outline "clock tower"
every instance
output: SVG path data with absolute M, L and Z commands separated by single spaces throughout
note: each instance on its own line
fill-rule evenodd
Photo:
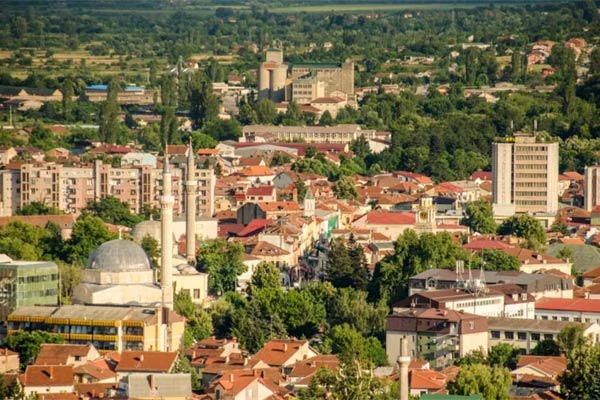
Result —
M 435 219 L 436 209 L 430 196 L 425 195 L 420 198 L 416 216 L 416 224 L 415 228 L 418 233 L 429 232 L 434 233 L 436 228 Z

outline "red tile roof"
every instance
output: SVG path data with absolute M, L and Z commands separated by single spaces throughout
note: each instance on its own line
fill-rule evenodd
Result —
M 249 166 L 237 172 L 237 174 L 248 177 L 263 176 L 267 176 L 274 175 L 274 173 L 272 169 L 266 166 L 262 166 L 256 165 L 258 166 Z
M 272 186 L 262 186 L 258 187 L 252 187 L 248 188 L 246 192 L 246 196 L 272 196 L 275 188 Z
M 444 389 L 447 381 L 447 377 L 442 373 L 431 370 L 420 369 L 410 370 L 409 384 L 411 389 L 420 390 L 434 391 L 438 391 Z
M 496 250 L 512 248 L 512 246 L 504 242 L 498 240 L 486 239 L 476 239 L 462 246 L 468 250 L 477 251 L 487 249 L 492 250 Z
M 41 344 L 40 351 L 35 361 L 35 365 L 66 365 L 68 361 L 69 357 L 86 357 L 92 350 L 93 346 L 90 344 L 86 345 L 68 344 Z
M 117 372 L 159 372 L 168 373 L 173 366 L 177 357 L 177 352 L 164 352 L 142 351 L 123 351 L 119 362 L 116 369 Z
M 299 203 L 291 201 L 275 201 L 273 202 L 257 202 L 258 206 L 265 212 L 274 211 L 287 211 L 291 212 L 300 211 Z
M 69 386 L 73 384 L 73 368 L 71 365 L 65 366 L 67 365 L 29 365 L 23 375 L 21 375 L 21 381 L 24 387 L 41 387 L 64 386 Z
M 262 349 L 254 356 L 254 358 L 263 362 L 270 366 L 282 366 L 303 346 L 307 345 L 308 341 L 306 340 L 293 340 L 274 339 L 263 345 Z
M 583 312 L 600 313 L 600 299 L 584 299 L 580 298 L 574 299 L 548 298 L 540 298 L 535 305 L 536 310 L 568 311 Z
M 478 179 L 484 181 L 491 181 L 492 179 L 492 172 L 490 171 L 476 171 L 468 178 L 473 181 Z
M 416 214 L 409 212 L 368 212 L 366 218 L 367 224 L 382 225 L 414 225 L 416 221 Z
M 263 230 L 267 226 L 273 223 L 273 221 L 269 219 L 253 219 L 248 225 L 238 232 L 237 236 L 244 237 L 251 236 L 249 235 L 257 234 Z
M 525 355 L 521 355 L 518 361 L 517 366 L 519 368 L 526 366 L 532 366 L 540 371 L 553 377 L 557 376 L 564 371 L 567 367 L 567 361 L 565 357 L 561 356 L 543 356 Z

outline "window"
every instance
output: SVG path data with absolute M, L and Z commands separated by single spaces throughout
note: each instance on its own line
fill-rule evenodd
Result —
M 534 341 L 539 341 L 540 339 L 540 334 L 538 333 L 532 333 L 531 336 L 531 340 Z
M 563 317 L 565 316 L 561 317 L 561 321 L 569 321 L 569 317 Z
M 500 331 L 491 331 L 491 337 L 494 339 L 500 339 Z
M 551 334 L 544 334 L 544 340 L 553 340 L 553 335 Z
M 527 339 L 527 335 L 526 332 L 518 332 L 517 335 L 518 340 L 523 341 Z
M 199 299 L 200 297 L 200 289 L 194 289 L 193 292 L 193 298 L 195 299 Z
M 505 340 L 506 339 L 511 340 L 514 340 L 514 332 L 508 331 L 504 333 Z

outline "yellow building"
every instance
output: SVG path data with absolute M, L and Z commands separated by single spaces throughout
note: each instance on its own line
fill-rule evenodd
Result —
M 161 307 L 128 307 L 85 305 L 65 305 L 60 307 L 44 306 L 38 306 L 20 307 L 8 316 L 8 335 L 14 334 L 19 331 L 29 331 L 40 330 L 61 335 L 67 343 L 80 344 L 93 344 L 99 351 L 143 350 L 148 351 L 178 351 L 181 347 L 185 323 L 185 319 L 171 310 Z

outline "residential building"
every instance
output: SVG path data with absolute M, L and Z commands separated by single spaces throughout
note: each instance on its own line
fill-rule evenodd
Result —
M 527 293 L 538 299 L 542 297 L 568 298 L 569 299 L 573 298 L 573 280 L 546 273 L 529 273 L 518 271 L 483 271 L 483 277 L 481 270 L 463 271 L 458 272 L 454 270 L 433 268 L 422 272 L 410 278 L 408 283 L 409 289 L 409 296 L 416 293 L 429 290 L 438 290 L 462 288 L 471 279 L 485 281 L 487 285 L 492 285 L 500 283 L 512 283 L 526 290 Z
M 420 292 L 414 294 L 408 298 L 394 305 L 394 312 L 409 307 L 427 307 L 452 310 L 489 317 L 498 317 L 502 316 L 521 319 L 534 318 L 535 312 L 535 298 L 519 286 L 512 284 L 485 285 L 485 283 L 476 281 L 471 285 L 467 284 L 464 289 L 433 290 Z
M 6 317 L 18 307 L 40 305 L 54 305 L 58 304 L 59 289 L 59 273 L 57 265 L 51 261 L 14 261 L 7 257 L 0 262 L 0 318 L 6 321 Z
M 19 354 L 10 350 L 6 348 L 0 348 L 0 374 L 5 374 L 11 372 L 18 372 L 20 367 Z
M 138 373 L 149 373 L 164 374 L 172 372 L 177 360 L 178 353 L 173 351 L 172 352 L 158 351 L 122 351 L 118 356 L 118 362 L 115 371 L 122 376 Z
M 547 141 L 534 134 L 520 132 L 511 137 L 499 139 L 492 144 L 492 191 L 494 216 L 501 219 L 511 216 L 517 213 L 530 213 L 542 217 L 555 215 L 558 209 L 558 143 Z
M 178 350 L 181 344 L 185 323 L 184 319 L 172 311 L 164 311 L 162 307 L 128 307 L 88 305 L 65 305 L 59 307 L 41 306 L 21 307 L 17 309 L 8 316 L 8 335 L 14 334 L 18 331 L 28 331 L 40 330 L 54 333 L 63 334 L 68 343 L 79 344 L 86 344 L 91 343 L 100 351 L 145 350 Z M 163 330 L 168 330 L 166 337 L 162 334 Z
M 127 86 L 117 92 L 117 103 L 125 105 L 150 105 L 154 104 L 155 98 L 155 91 L 153 90 L 142 87 L 134 86 Z M 84 93 L 82 97 L 87 101 L 94 102 L 99 102 L 106 101 L 108 90 L 108 85 L 98 84 L 100 85 L 91 85 L 85 88 Z M 158 100 L 160 101 L 160 96 L 158 96 Z
M 567 321 L 585 323 L 595 323 L 600 324 L 600 300 L 580 298 L 570 299 L 542 298 L 536 302 L 535 306 L 537 319 L 559 321 Z
M 600 205 L 600 166 L 595 165 L 595 166 L 585 166 L 584 179 L 583 191 L 584 197 L 584 206 L 587 211 L 590 212 L 597 206 Z
M 186 400 L 192 398 L 191 374 L 182 373 L 175 374 L 155 373 L 150 374 L 144 373 L 142 374 L 132 374 L 127 377 L 127 396 L 132 399 L 147 400 L 161 399 L 178 400 Z
M 74 392 L 73 366 L 69 365 L 29 365 L 20 380 L 24 395 L 29 396 L 37 394 L 70 393 Z
M 285 339 L 273 339 L 263 345 L 260 351 L 254 355 L 253 359 L 258 361 L 254 368 L 259 368 L 260 366 L 277 367 L 283 368 L 292 367 L 296 362 L 314 357 L 318 355 L 316 351 L 310 347 L 308 340 Z
M 271 385 L 261 376 L 259 372 L 248 369 L 238 370 L 228 372 L 214 381 L 210 386 L 208 391 L 213 394 L 211 398 L 217 400 L 265 400 L 275 398 L 276 393 L 276 389 Z
M 442 368 L 451 364 L 457 359 L 464 356 L 474 350 L 482 349 L 487 352 L 488 344 L 488 330 L 487 319 L 484 317 L 452 310 L 446 310 L 431 308 L 414 308 L 403 312 L 395 313 L 387 317 L 386 332 L 386 351 L 390 365 L 395 365 L 400 353 L 400 339 L 407 340 L 410 358 L 424 360 L 429 362 L 433 368 Z
M 535 377 L 549 379 L 556 381 L 559 375 L 565 371 L 567 367 L 567 359 L 563 356 L 543 356 L 521 355 L 518 360 L 516 369 L 511 371 L 511 375 L 518 381 L 525 377 Z
M 34 365 L 70 365 L 77 367 L 100 358 L 101 356 L 97 349 L 92 344 L 42 344 Z
M 240 142 L 258 142 L 257 138 L 271 136 L 275 141 L 286 142 L 320 143 L 347 144 L 363 135 L 367 140 L 378 138 L 375 130 L 364 130 L 359 125 L 353 124 L 342 124 L 334 126 L 284 126 L 262 125 L 248 125 L 243 127 Z
M 499 344 L 510 344 L 520 349 L 525 354 L 529 354 L 541 340 L 555 340 L 559 332 L 566 327 L 573 325 L 573 322 L 557 320 L 527 319 L 501 318 L 488 318 L 489 339 L 489 347 Z M 590 335 L 593 341 L 596 342 L 600 333 L 600 326 L 594 322 L 589 322 L 584 324 L 585 330 L 585 334 Z
M 565 275 L 571 275 L 572 270 L 572 266 L 569 259 L 564 260 L 540 252 L 522 248 L 520 247 L 509 248 L 501 249 L 500 251 L 515 257 L 521 262 L 520 270 L 521 272 L 532 273 L 544 270 L 556 270 Z

